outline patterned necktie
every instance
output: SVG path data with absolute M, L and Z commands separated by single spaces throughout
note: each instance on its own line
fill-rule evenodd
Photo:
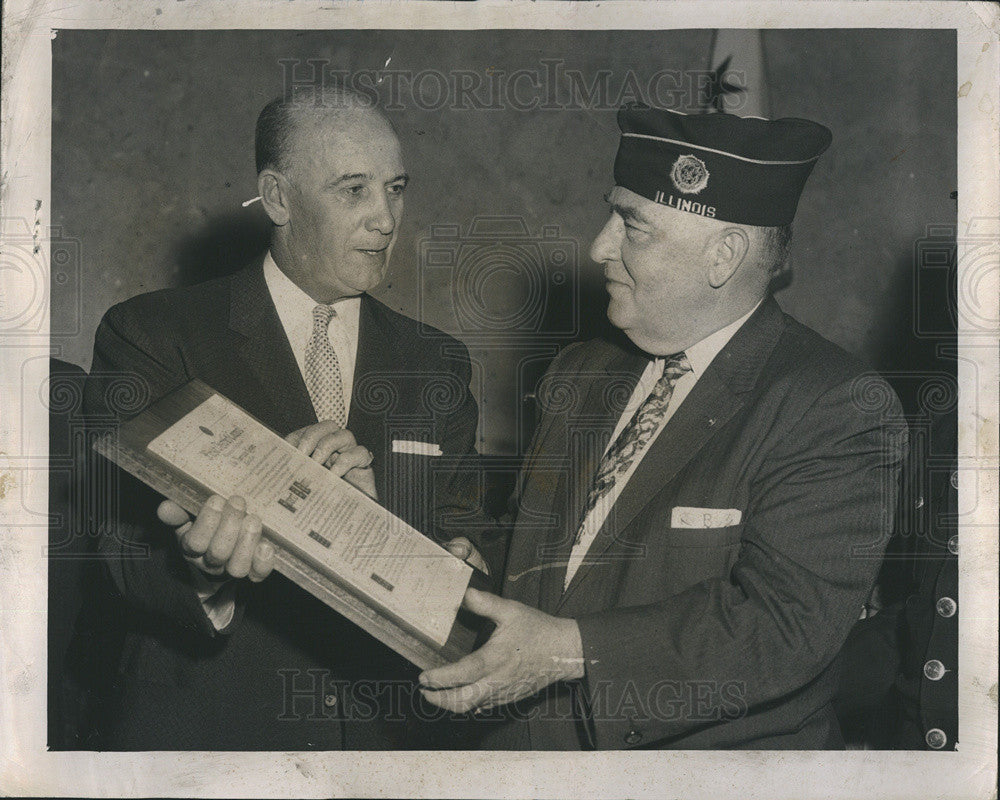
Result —
M 619 476 L 624 476 L 657 429 L 668 407 L 677 380 L 693 368 L 683 352 L 668 358 L 664 365 L 664 370 L 649 396 L 636 410 L 632 417 L 603 457 L 589 491 L 586 504 L 574 543 L 578 545 L 582 537 L 585 520 L 601 499 L 611 492 Z
M 332 420 L 342 428 L 346 425 L 342 382 L 338 360 L 329 338 L 329 325 L 336 312 L 332 306 L 320 304 L 313 308 L 313 330 L 306 349 L 305 360 L 305 382 L 319 421 Z

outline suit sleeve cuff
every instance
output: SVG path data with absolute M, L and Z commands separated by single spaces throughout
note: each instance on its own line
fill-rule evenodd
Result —
M 234 620 L 236 607 L 235 598 L 235 581 L 230 578 L 214 579 L 203 572 L 191 563 L 190 568 L 193 575 L 195 591 L 207 618 L 216 632 L 225 632 Z
M 675 726 L 671 717 L 670 681 L 662 687 L 647 685 L 646 681 L 636 676 L 635 680 L 629 679 L 632 642 L 627 632 L 622 630 L 612 614 L 602 613 L 577 618 L 583 650 L 585 676 L 577 682 L 577 712 L 594 749 L 626 749 L 650 744 L 670 734 Z

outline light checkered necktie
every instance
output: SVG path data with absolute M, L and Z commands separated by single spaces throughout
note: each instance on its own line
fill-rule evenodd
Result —
M 306 349 L 305 360 L 305 382 L 319 421 L 332 420 L 342 428 L 346 426 L 346 419 L 340 370 L 338 360 L 329 338 L 329 325 L 336 312 L 332 306 L 321 304 L 313 308 L 313 330 Z
M 668 358 L 665 362 L 663 373 L 647 398 L 636 410 L 632 417 L 602 459 L 588 494 L 587 501 L 576 536 L 574 544 L 578 544 L 582 537 L 585 520 L 601 499 L 611 492 L 618 478 L 625 475 L 636 458 L 643 450 L 658 427 L 668 407 L 677 380 L 693 368 L 683 352 Z

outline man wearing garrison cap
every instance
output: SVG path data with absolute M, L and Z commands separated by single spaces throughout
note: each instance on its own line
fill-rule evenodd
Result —
M 498 623 L 490 641 L 465 659 L 421 674 L 425 697 L 447 709 L 478 712 L 487 747 L 527 749 L 704 748 L 799 749 L 843 747 L 831 702 L 837 683 L 837 654 L 871 591 L 891 520 L 905 439 L 898 402 L 887 385 L 845 352 L 783 313 L 768 290 L 785 257 L 792 219 L 806 178 L 832 138 L 827 128 L 805 120 L 742 118 L 726 114 L 689 115 L 632 107 L 618 113 L 621 132 L 608 220 L 590 250 L 606 275 L 609 320 L 626 335 L 621 342 L 597 340 L 572 345 L 556 358 L 538 389 L 542 415 L 519 482 L 517 513 L 501 598 L 470 590 L 467 605 Z M 864 402 L 874 393 L 889 398 L 890 413 Z

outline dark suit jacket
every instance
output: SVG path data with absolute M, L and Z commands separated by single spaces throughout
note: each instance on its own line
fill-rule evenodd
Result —
M 117 518 L 105 522 L 99 544 L 115 584 L 134 613 L 122 660 L 117 709 L 109 709 L 108 749 L 357 749 L 416 746 L 409 691 L 416 669 L 277 573 L 258 585 L 240 581 L 235 621 L 221 634 L 212 627 L 193 589 L 189 565 L 183 560 L 173 531 L 155 521 L 155 508 L 162 498 L 119 471 L 108 472 L 121 485 L 104 491 L 121 500 Z M 132 415 L 185 381 L 198 377 L 283 435 L 316 421 L 315 413 L 258 264 L 241 272 L 197 286 L 145 294 L 109 309 L 98 330 L 86 401 L 89 413 L 111 420 Z M 391 453 L 394 438 L 437 442 L 446 455 L 473 453 L 479 411 L 468 387 L 471 370 L 466 349 L 453 338 L 426 328 L 366 296 L 361 301 L 358 347 L 349 420 L 350 431 L 376 456 L 373 465 L 380 501 L 420 530 L 430 531 L 435 515 L 475 511 L 479 506 L 478 481 L 465 480 L 458 469 L 441 475 L 430 457 Z
M 569 347 L 555 360 L 539 389 L 542 417 L 522 474 L 518 511 L 503 594 L 556 615 L 579 620 L 587 675 L 583 681 L 557 685 L 507 711 L 514 723 L 494 725 L 485 747 L 552 749 L 650 747 L 691 748 L 831 748 L 843 746 L 830 703 L 836 684 L 836 656 L 871 590 L 891 525 L 899 463 L 906 444 L 901 410 L 890 387 L 841 350 L 787 316 L 770 298 L 755 312 L 712 362 L 640 463 L 567 590 L 563 591 L 566 563 L 590 483 L 603 449 L 648 357 L 618 345 L 595 341 Z M 694 528 L 672 525 L 673 508 L 737 509 L 742 520 L 728 527 Z
M 80 367 L 51 358 L 49 362 L 49 468 L 48 627 L 48 748 L 54 750 L 74 750 L 92 747 L 90 714 L 106 690 L 121 646 L 123 612 L 102 566 L 95 557 L 96 544 L 87 523 L 87 495 L 78 491 L 93 455 L 85 434 L 88 426 L 81 410 L 86 374 Z

